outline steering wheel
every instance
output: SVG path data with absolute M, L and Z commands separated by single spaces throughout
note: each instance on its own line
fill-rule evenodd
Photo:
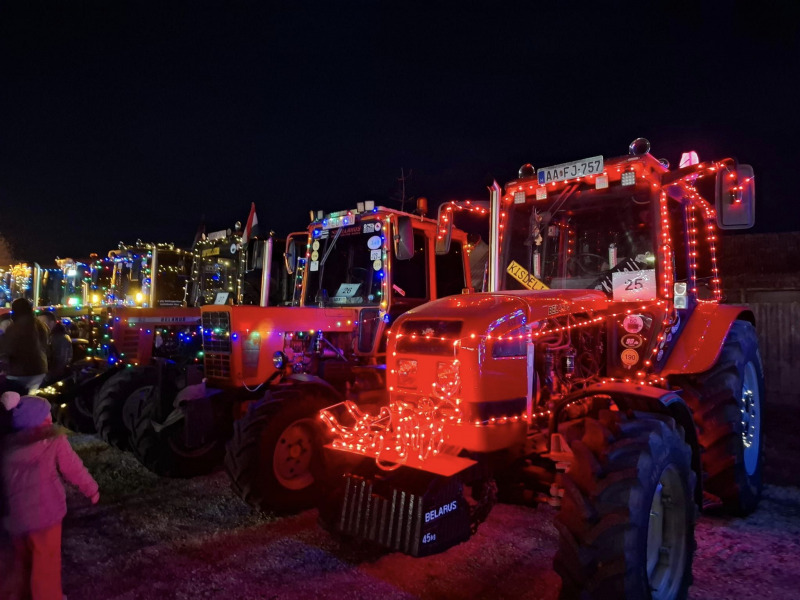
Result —
M 607 262 L 608 258 L 601 255 L 587 252 L 583 252 L 571 257 L 568 261 L 568 263 L 574 263 L 583 274 L 593 275 L 601 271 L 603 264 Z M 591 259 L 588 265 L 586 259 Z M 597 268 L 590 268 L 593 266 Z

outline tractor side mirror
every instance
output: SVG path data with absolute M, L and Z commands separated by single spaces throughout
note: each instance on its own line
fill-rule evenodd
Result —
M 394 254 L 396 259 L 401 260 L 408 260 L 412 258 L 414 254 L 414 238 L 413 225 L 410 217 L 399 217 L 397 223 L 394 239 Z
M 286 270 L 289 275 L 293 274 L 296 270 L 298 257 L 298 247 L 297 238 L 301 238 L 301 242 L 299 246 L 299 249 L 302 253 L 306 251 L 308 243 L 308 232 L 304 231 L 291 233 L 287 236 L 284 257 L 285 266 Z
M 717 224 L 720 229 L 747 229 L 753 227 L 755 220 L 754 194 L 755 190 L 754 172 L 751 165 L 738 164 L 731 168 L 719 170 L 716 177 L 715 203 Z
M 297 252 L 296 244 L 295 240 L 289 237 L 286 243 L 286 249 L 284 254 L 284 258 L 286 270 L 289 275 L 293 274 L 295 269 Z

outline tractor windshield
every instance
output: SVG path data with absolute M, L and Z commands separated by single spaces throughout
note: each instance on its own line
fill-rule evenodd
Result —
M 124 254 L 117 254 L 113 256 L 114 262 L 112 283 L 110 287 L 108 301 L 114 304 L 127 305 L 142 304 L 149 301 L 149 279 L 146 279 L 146 274 L 148 259 L 146 254 L 137 254 L 130 251 Z
M 649 190 L 641 189 L 622 193 L 620 189 L 579 189 L 572 186 L 546 200 L 537 200 L 529 195 L 524 203 L 509 205 L 500 260 L 501 289 L 600 289 L 610 294 L 612 290 L 612 274 L 619 271 L 655 270 L 655 247 L 652 233 L 656 207 Z
M 149 305 L 151 290 L 151 253 L 145 249 L 140 252 L 131 251 L 114 256 L 114 270 L 109 298 L 112 303 L 128 305 Z M 170 250 L 162 250 L 158 251 L 155 306 L 183 305 L 189 265 L 183 252 Z
M 377 221 L 368 221 L 355 225 L 342 227 L 337 229 L 318 229 L 314 230 L 307 257 L 307 288 L 304 302 L 308 305 L 328 306 L 341 305 L 378 305 L 381 300 L 381 287 L 383 279 L 383 259 L 384 237 L 381 223 Z
M 224 304 L 229 300 L 235 299 L 238 293 L 237 284 L 238 286 L 240 252 L 239 247 L 226 239 L 211 247 L 202 249 L 197 273 L 199 292 L 202 296 L 202 304 Z
M 182 250 L 158 250 L 158 276 L 156 288 L 156 306 L 168 306 L 183 305 L 191 262 Z

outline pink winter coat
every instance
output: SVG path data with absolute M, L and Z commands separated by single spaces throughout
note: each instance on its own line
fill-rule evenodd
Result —
M 43 426 L 31 429 L 27 429 L 5 436 L 2 461 L 2 485 L 7 513 L 2 521 L 10 535 L 21 535 L 50 527 L 62 521 L 66 513 L 65 490 L 58 472 L 67 480 L 78 487 L 85 496 L 91 497 L 98 492 L 98 486 L 70 445 L 62 431 L 53 426 Z

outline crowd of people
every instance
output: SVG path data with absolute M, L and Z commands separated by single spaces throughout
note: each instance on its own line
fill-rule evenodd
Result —
M 67 510 L 63 479 L 75 485 L 94 504 L 100 500 L 98 486 L 70 445 L 63 429 L 53 424 L 50 402 L 34 394 L 40 386 L 60 380 L 69 375 L 73 344 L 64 327 L 50 311 L 35 316 L 31 302 L 21 297 L 12 303 L 11 322 L 0 337 L 0 360 L 3 372 L 0 377 L 0 519 L 4 535 L 14 549 L 11 564 L 0 565 L 0 600 L 62 600 L 61 573 L 61 525 Z

